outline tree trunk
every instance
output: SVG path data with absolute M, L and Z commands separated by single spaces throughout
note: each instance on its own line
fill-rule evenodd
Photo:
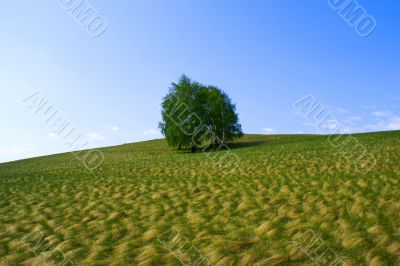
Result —
M 194 145 L 192 145 L 191 150 L 192 153 L 195 153 L 197 151 L 197 147 Z
M 225 143 L 225 125 L 224 114 L 223 110 L 221 110 L 222 118 L 222 131 L 223 129 L 222 136 L 222 143 Z

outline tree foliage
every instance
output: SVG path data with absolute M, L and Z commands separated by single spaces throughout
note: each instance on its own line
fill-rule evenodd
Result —
M 236 108 L 227 94 L 214 86 L 206 86 L 194 81 L 183 75 L 180 79 L 178 83 L 172 83 L 168 93 L 163 99 L 162 104 L 162 122 L 159 123 L 159 128 L 170 146 L 179 148 L 188 147 L 192 147 L 192 151 L 203 145 L 216 145 L 225 144 L 227 141 L 239 138 L 243 135 L 236 111 Z

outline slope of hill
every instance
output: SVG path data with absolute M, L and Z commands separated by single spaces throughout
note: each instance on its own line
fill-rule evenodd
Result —
M 279 265 L 283 264 L 304 265 L 326 265 L 335 261 L 349 265 L 399 265 L 400 251 L 400 131 L 351 135 L 377 160 L 375 166 L 368 172 L 357 171 L 352 160 L 346 159 L 342 154 L 351 154 L 353 146 L 349 145 L 339 149 L 332 146 L 328 140 L 328 136 L 314 135 L 247 135 L 241 140 L 230 145 L 230 150 L 194 154 L 170 149 L 163 140 L 157 140 L 123 145 L 100 149 L 104 154 L 104 162 L 94 171 L 89 171 L 71 154 L 60 154 L 0 164 L 0 265 L 41 265 L 45 264 L 82 265 L 225 265 Z M 228 153 L 235 154 L 235 164 L 224 168 L 213 159 Z

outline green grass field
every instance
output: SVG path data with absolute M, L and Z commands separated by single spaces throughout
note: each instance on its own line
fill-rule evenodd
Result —
M 353 135 L 377 158 L 377 163 L 371 172 L 360 173 L 327 141 L 327 136 L 313 135 L 247 135 L 241 140 L 233 144 L 231 151 L 221 151 L 213 153 L 233 152 L 240 160 L 236 166 L 224 171 L 204 154 L 172 150 L 161 140 L 135 143 L 101 149 L 106 157 L 103 164 L 92 173 L 70 154 L 61 154 L 0 164 L 0 265 L 195 265 L 282 265 L 375 265 L 400 265 L 400 131 L 386 132 Z M 333 264 L 335 259 L 341 263 Z

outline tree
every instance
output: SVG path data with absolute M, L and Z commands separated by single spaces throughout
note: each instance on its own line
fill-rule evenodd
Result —
M 200 146 L 205 143 L 222 144 L 229 140 L 241 137 L 242 133 L 241 126 L 238 121 L 238 115 L 235 111 L 235 107 L 228 95 L 216 87 L 212 86 L 205 86 L 197 82 L 192 81 L 184 75 L 180 79 L 178 83 L 172 83 L 168 93 L 163 99 L 162 104 L 162 122 L 159 123 L 159 127 L 167 142 L 171 146 L 180 149 L 184 147 L 191 147 L 193 152 Z
M 202 124 L 201 119 L 198 115 L 200 112 L 200 105 L 197 99 L 200 91 L 201 85 L 196 82 L 192 82 L 189 78 L 183 75 L 180 79 L 178 83 L 173 83 L 167 95 L 163 98 L 162 105 L 162 117 L 163 121 L 159 123 L 159 128 L 161 129 L 161 133 L 165 136 L 167 141 L 170 146 L 180 148 L 189 146 L 193 146 L 192 136 L 197 132 L 198 128 Z
M 202 92 L 206 94 L 206 104 L 203 106 L 207 113 L 203 116 L 206 122 L 216 135 L 215 141 L 215 145 L 224 143 L 229 140 L 240 138 L 243 134 L 238 119 L 238 115 L 236 112 L 236 108 L 227 94 L 216 87 L 212 86 L 208 86 Z

